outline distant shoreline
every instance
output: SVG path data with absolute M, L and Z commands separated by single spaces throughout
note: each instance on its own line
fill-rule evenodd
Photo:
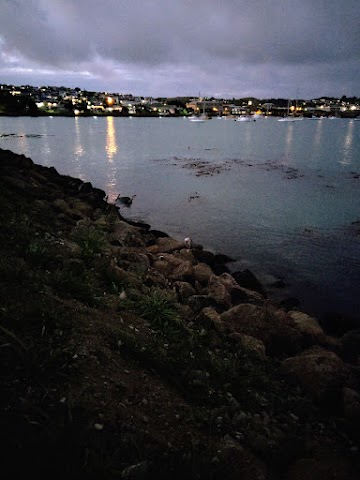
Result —
M 15 113 L 11 114 L 5 114 L 0 112 L 0 118 L 3 117 L 30 117 L 34 118 L 45 117 L 55 117 L 84 118 L 90 118 L 94 117 L 103 118 L 111 117 L 116 118 L 164 118 L 168 119 L 175 118 L 188 118 L 193 115 L 183 115 L 179 114 L 167 115 L 158 115 L 154 114 L 148 115 L 138 115 L 134 114 L 130 115 L 91 113 L 87 114 L 48 113 L 28 114 L 24 113 L 18 114 Z M 358 112 L 355 114 L 343 114 L 335 118 L 342 119 L 354 119 L 359 117 Z M 263 115 L 264 118 L 280 118 L 284 115 Z M 303 115 L 303 119 L 310 119 L 314 117 L 311 115 Z M 330 115 L 323 115 L 317 118 L 323 118 L 325 119 L 334 116 Z M 229 117 L 235 119 L 242 115 L 229 115 Z M 209 120 L 218 118 L 220 116 L 213 116 L 208 118 L 211 119 Z

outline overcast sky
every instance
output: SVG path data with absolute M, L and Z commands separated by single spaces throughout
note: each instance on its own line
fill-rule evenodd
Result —
M 126 93 L 147 96 L 201 95 L 227 98 L 253 96 L 260 98 L 313 98 L 321 96 L 360 96 L 360 0 L 0 0 L 0 83 L 68 86 L 91 90 Z

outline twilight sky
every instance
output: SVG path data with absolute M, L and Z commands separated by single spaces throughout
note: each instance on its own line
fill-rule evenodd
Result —
M 66 86 L 98 91 L 116 92 L 147 96 L 201 95 L 227 98 L 251 96 L 259 97 L 312 98 L 323 96 L 360 96 L 360 0 L 0 0 L 0 83 Z

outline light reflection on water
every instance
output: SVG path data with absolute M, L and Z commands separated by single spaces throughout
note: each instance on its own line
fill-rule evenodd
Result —
M 360 172 L 360 123 L 347 120 L 308 120 L 287 124 L 271 119 L 247 123 L 228 121 L 211 121 L 196 125 L 182 119 L 132 119 L 110 117 L 104 118 L 19 118 L 0 118 L 0 133 L 45 134 L 42 138 L 2 137 L 0 146 L 31 157 L 37 163 L 55 166 L 59 172 L 81 178 L 106 191 L 111 201 L 119 194 L 136 195 L 136 199 L 124 215 L 147 223 L 180 238 L 189 235 L 207 248 L 223 252 L 237 259 L 239 268 L 251 267 L 257 275 L 289 278 L 291 294 L 301 287 L 306 299 L 314 295 L 314 286 L 321 283 L 324 300 L 322 309 L 327 302 L 360 311 L 357 288 L 360 284 L 360 251 L 359 238 L 348 234 L 348 227 L 360 217 L 360 197 L 358 193 L 360 182 L 350 172 Z M 221 165 L 228 159 L 240 160 L 218 174 L 197 176 L 198 170 L 183 167 L 191 158 Z M 283 171 L 289 167 L 297 169 L 298 175 L 290 179 Z
M 107 125 L 106 142 L 106 146 L 107 156 L 111 164 L 113 161 L 114 156 L 116 155 L 118 150 L 116 138 L 116 132 L 114 124 L 114 117 L 107 117 Z
M 114 202 L 118 194 L 117 188 L 116 187 L 117 183 L 116 174 L 116 167 L 114 164 L 114 157 L 118 152 L 118 148 L 116 135 L 116 131 L 114 123 L 114 117 L 107 117 L 106 147 L 107 157 L 109 164 L 107 168 L 108 179 L 106 185 L 106 191 L 108 195 L 108 199 L 110 202 Z
M 314 148 L 318 147 L 321 143 L 322 133 L 323 125 L 323 121 L 322 119 L 320 120 L 314 120 L 315 123 L 316 121 L 316 125 L 314 139 Z
M 352 148 L 353 136 L 354 122 L 349 120 L 344 138 L 344 143 L 343 156 L 340 162 L 343 165 L 350 165 L 352 160 L 351 153 Z

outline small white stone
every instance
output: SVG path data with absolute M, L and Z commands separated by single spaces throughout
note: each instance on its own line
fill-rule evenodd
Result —
M 103 430 L 104 426 L 102 424 L 96 423 L 95 422 L 94 427 L 95 429 L 99 431 Z

